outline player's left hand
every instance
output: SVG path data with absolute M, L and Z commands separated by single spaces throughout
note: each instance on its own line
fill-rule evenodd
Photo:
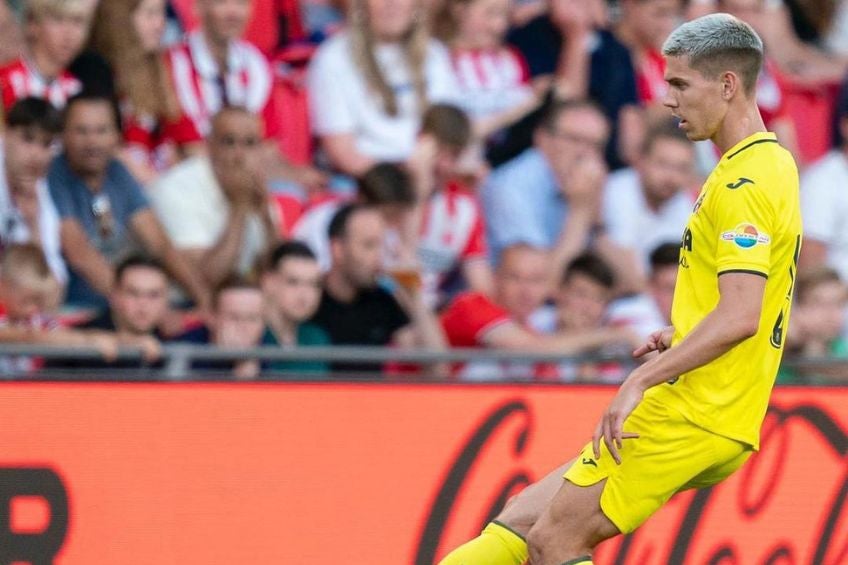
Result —
M 623 431 L 623 424 L 632 411 L 636 408 L 643 398 L 644 390 L 636 384 L 633 379 L 628 379 L 621 386 L 618 392 L 604 413 L 593 434 L 593 448 L 595 459 L 601 458 L 600 442 L 602 438 L 610 453 L 617 464 L 621 464 L 620 450 L 624 439 L 638 438 L 639 434 Z

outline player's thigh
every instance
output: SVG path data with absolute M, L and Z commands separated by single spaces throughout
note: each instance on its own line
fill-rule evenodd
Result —
M 723 481 L 737 470 L 746 462 L 753 452 L 751 447 L 743 443 L 721 436 L 713 435 L 709 439 L 713 445 L 712 450 L 716 455 L 714 463 L 687 482 L 680 490 L 685 490 L 695 488 L 705 488 L 710 487 Z
M 529 534 L 528 539 L 532 555 L 540 556 L 552 553 L 557 555 L 582 554 L 589 552 L 599 543 L 620 533 L 617 527 L 602 511 L 600 501 L 607 482 L 603 480 L 590 486 L 577 486 L 566 479 Z
M 677 412 L 652 399 L 645 399 L 625 422 L 624 431 L 638 433 L 640 438 L 625 440 L 620 451 L 621 464 L 616 464 L 605 445 L 601 442 L 601 456 L 595 459 L 591 443 L 586 446 L 574 464 L 565 474 L 565 478 L 576 485 L 586 487 L 605 481 L 600 498 L 600 506 L 605 516 L 623 533 L 632 532 L 692 479 L 715 464 L 723 455 L 714 449 L 714 435 L 688 422 Z
M 503 511 L 497 516 L 496 520 L 506 525 L 518 533 L 526 536 L 541 515 L 544 510 L 551 502 L 564 482 L 563 475 L 574 462 L 572 460 L 554 470 L 540 480 L 527 487 L 508 501 Z

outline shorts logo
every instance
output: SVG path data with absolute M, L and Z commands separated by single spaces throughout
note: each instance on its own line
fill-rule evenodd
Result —
M 592 459 L 588 458 L 583 458 L 582 460 L 582 464 L 587 465 L 591 465 L 597 467 L 597 463 Z
M 751 248 L 759 244 L 766 245 L 770 243 L 770 236 L 760 232 L 754 225 L 747 223 L 743 223 L 736 226 L 733 230 L 721 233 L 721 240 L 726 241 L 731 241 L 741 248 L 746 249 Z

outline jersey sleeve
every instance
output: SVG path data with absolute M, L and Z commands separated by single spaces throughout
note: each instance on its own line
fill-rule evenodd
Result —
M 441 318 L 443 328 L 451 346 L 458 347 L 467 347 L 484 346 L 483 339 L 486 332 L 500 324 L 509 321 L 510 317 L 507 311 L 494 303 L 487 297 L 480 293 L 469 293 L 460 296 L 446 309 Z
M 769 188 L 763 183 L 776 181 L 773 179 L 752 181 L 746 178 L 740 178 L 725 185 L 721 184 L 715 187 L 715 197 L 712 207 L 715 231 L 714 235 L 717 239 L 716 252 L 716 266 L 718 275 L 729 272 L 749 272 L 768 277 L 771 263 L 772 238 L 776 232 L 777 222 L 775 207 L 768 194 Z

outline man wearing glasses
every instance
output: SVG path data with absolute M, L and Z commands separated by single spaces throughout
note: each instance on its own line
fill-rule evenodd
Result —
M 65 112 L 62 154 L 55 158 L 48 173 L 49 189 L 61 217 L 60 231 L 63 253 L 69 266 L 70 274 L 66 301 L 73 306 L 103 308 L 114 284 L 114 265 L 133 252 L 144 251 L 161 260 L 170 274 L 201 308 L 206 306 L 207 288 L 174 248 L 152 211 L 141 186 L 114 156 L 120 137 L 116 107 L 110 99 L 99 95 L 81 94 L 70 98 Z
M 585 249 L 593 228 L 598 226 L 598 212 L 602 188 L 606 175 L 603 153 L 609 134 L 609 125 L 601 111 L 589 101 L 555 102 L 546 113 L 535 132 L 533 147 L 493 171 L 483 189 L 482 197 L 493 261 L 497 262 L 503 249 L 516 244 L 524 244 L 548 250 L 550 255 L 552 289 L 567 263 Z

